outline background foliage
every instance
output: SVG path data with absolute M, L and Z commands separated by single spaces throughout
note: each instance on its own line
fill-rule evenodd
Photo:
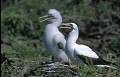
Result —
M 76 43 L 83 44 L 84 44 L 89 46 L 104 59 L 111 61 L 116 62 L 118 70 L 114 74 L 118 77 L 120 76 L 118 73 L 120 70 L 120 64 L 119 66 L 120 60 L 120 0 L 51 0 L 53 1 L 47 0 L 1 0 L 1 51 L 2 49 L 1 56 L 2 54 L 1 61 L 2 71 L 1 73 L 3 77 L 25 75 L 32 75 L 34 74 L 29 72 L 32 70 L 36 76 L 40 77 L 40 73 L 36 73 L 39 71 L 37 70 L 33 71 L 41 62 L 50 60 L 50 55 L 46 52 L 45 51 L 41 38 L 44 28 L 47 23 L 47 22 L 40 23 L 39 18 L 39 17 L 45 15 L 49 9 L 54 8 L 58 10 L 61 14 L 63 18 L 63 22 L 74 22 L 78 24 L 79 28 L 79 38 Z M 89 69 L 85 69 L 88 70 L 88 71 L 81 71 L 84 75 L 84 77 L 92 75 L 88 74 Z M 20 71 L 23 70 L 28 70 L 24 72 Z

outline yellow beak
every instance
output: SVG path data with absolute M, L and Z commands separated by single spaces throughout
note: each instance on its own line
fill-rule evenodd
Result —
M 50 19 L 49 16 L 51 16 L 47 14 L 47 15 L 40 17 L 39 18 L 40 22 L 43 22 Z

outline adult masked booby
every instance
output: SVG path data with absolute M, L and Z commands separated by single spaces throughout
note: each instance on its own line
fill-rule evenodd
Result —
M 64 28 L 69 29 L 70 32 L 69 33 L 66 43 L 66 48 L 65 46 L 66 52 L 66 53 L 72 62 L 76 64 L 89 65 L 90 64 L 95 66 L 106 67 L 113 67 L 109 65 L 112 63 L 107 61 L 106 61 L 100 58 L 92 49 L 85 45 L 79 44 L 76 43 L 76 41 L 78 37 L 79 33 L 77 25 L 74 23 L 62 23 L 63 26 L 59 28 Z

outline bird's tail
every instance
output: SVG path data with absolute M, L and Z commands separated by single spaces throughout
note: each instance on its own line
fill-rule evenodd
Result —
M 98 65 L 100 64 L 94 66 L 106 68 L 118 69 L 112 66 L 113 65 L 117 65 L 115 63 L 107 61 L 103 59 L 101 59 L 103 62 L 103 64 Z
M 93 65 L 97 67 L 107 68 L 118 69 L 114 67 L 109 65 Z

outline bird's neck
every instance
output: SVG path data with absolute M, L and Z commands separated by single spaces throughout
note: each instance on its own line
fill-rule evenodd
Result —
M 55 22 L 53 23 L 51 23 L 46 26 L 46 30 L 48 30 L 52 32 L 52 31 L 56 32 L 59 31 L 58 26 L 59 28 L 59 23 Z
M 51 23 L 58 27 L 61 25 L 62 21 L 62 19 L 60 17 L 59 19 L 55 19 L 51 21 Z
M 75 31 L 74 29 L 71 33 L 70 31 L 67 41 L 68 44 L 72 44 L 76 43 L 77 37 L 78 39 L 78 33 L 79 35 L 78 30 Z

